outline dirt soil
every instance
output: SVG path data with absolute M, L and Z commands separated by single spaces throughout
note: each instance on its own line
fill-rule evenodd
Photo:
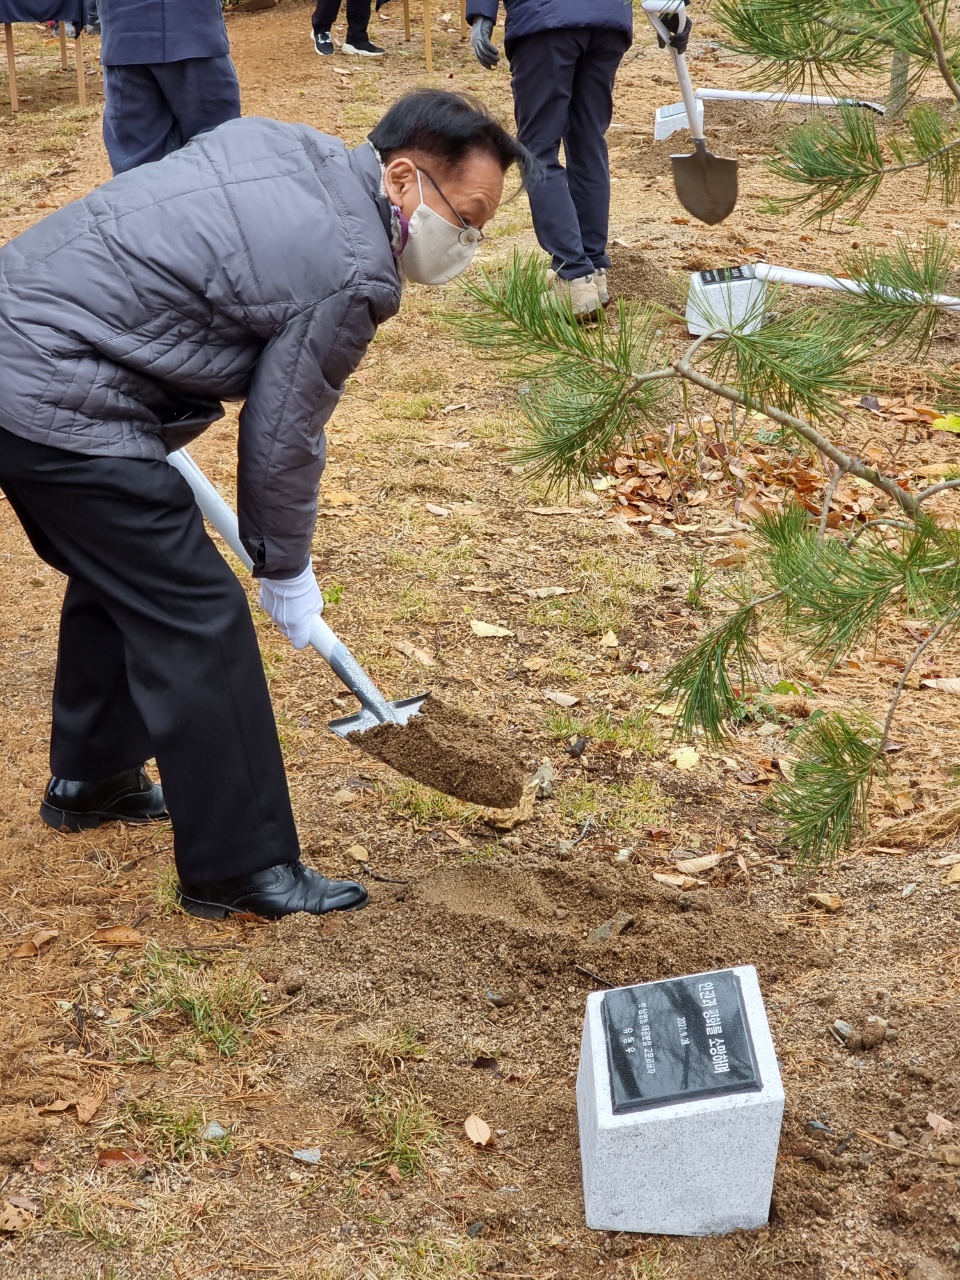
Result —
M 490 729 L 504 757 L 552 774 L 530 819 L 495 831 L 477 811 L 415 784 L 328 733 L 326 722 L 356 706 L 315 654 L 294 652 L 254 607 L 306 860 L 326 874 L 364 879 L 372 904 L 344 918 L 199 922 L 175 908 L 170 828 L 115 828 L 61 837 L 39 823 L 62 580 L 36 558 L 0 497 L 0 1276 L 18 1280 L 403 1280 L 482 1276 L 511 1280 L 936 1280 L 960 1274 L 960 899 L 946 859 L 960 847 L 953 822 L 935 826 L 960 776 L 960 700 L 919 684 L 919 676 L 956 676 L 955 654 L 933 648 L 909 685 L 895 724 L 890 786 L 875 795 L 871 836 L 827 871 L 798 875 L 763 803 L 790 729 L 815 709 L 855 705 L 880 713 L 916 640 L 902 627 L 842 659 L 828 678 L 763 638 L 769 680 L 727 746 L 679 769 L 668 718 L 654 713 L 658 677 L 702 633 L 749 553 L 749 511 L 793 491 L 799 472 L 759 424 L 725 423 L 749 481 L 703 462 L 680 504 L 668 478 L 639 457 L 581 494 L 549 494 L 510 459 L 522 429 L 512 382 L 461 344 L 442 320 L 459 295 L 413 287 L 349 385 L 332 425 L 313 557 L 324 584 L 343 588 L 330 620 L 393 698 L 431 690 Z M 769 1226 L 702 1240 L 591 1232 L 583 1224 L 574 1088 L 585 999 L 592 989 L 740 964 L 757 966 L 788 1098 Z M 714 152 L 740 158 L 741 203 L 725 224 L 701 228 L 675 202 L 668 159 L 678 142 L 652 143 L 653 109 L 678 98 L 665 57 L 641 30 L 621 70 L 612 130 L 614 293 L 675 305 L 687 271 L 766 258 L 784 265 L 835 271 L 852 248 L 914 243 L 928 224 L 956 234 L 955 211 L 929 207 L 914 176 L 885 187 L 867 215 L 816 229 L 771 204 L 784 194 L 761 165 L 777 134 L 805 112 L 709 103 L 706 130 Z M 472 91 L 509 116 L 509 74 L 478 69 L 451 13 L 434 13 L 435 73 L 425 75 L 418 5 L 407 44 L 398 3 L 381 10 L 371 32 L 389 51 L 382 64 L 313 55 L 306 0 L 284 0 L 277 8 L 227 18 L 247 112 L 305 121 L 356 144 L 397 94 L 424 83 Z M 25 111 L 15 119 L 0 100 L 0 240 L 107 179 L 92 65 L 90 109 L 79 112 L 54 45 L 20 26 Z M 848 410 L 847 437 L 903 475 L 956 461 L 956 439 L 912 409 L 931 395 L 929 372 L 908 362 L 885 367 L 885 400 Z M 234 493 L 236 407 L 195 446 L 196 457 L 227 495 Z M 695 83 L 730 87 L 745 68 L 716 47 L 708 16 L 697 27 L 689 58 Z M 523 198 L 503 207 L 481 260 L 535 246 Z M 474 1115 L 490 1126 L 490 1142 L 475 1145 L 463 1126 Z M 850 1050 L 830 1031 L 838 1019 L 855 1029 Z M 479 637 L 472 618 L 510 634 Z M 862 500 L 854 489 L 837 499 L 845 513 Z M 723 1178 L 726 1153 L 704 1151 Z
M 521 765 L 509 757 L 497 743 L 488 724 L 436 698 L 431 698 L 404 726 L 388 723 L 348 735 L 348 739 L 367 754 L 391 766 L 403 775 L 465 802 L 495 809 L 510 809 L 519 805 L 526 779 Z

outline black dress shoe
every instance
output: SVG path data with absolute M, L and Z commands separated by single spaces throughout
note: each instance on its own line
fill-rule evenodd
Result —
M 55 829 L 75 832 L 98 827 L 104 822 L 119 821 L 138 824 L 164 820 L 168 817 L 161 787 L 150 780 L 143 767 L 137 766 L 98 781 L 78 781 L 51 777 L 39 811 L 43 821 Z
M 232 913 L 252 913 L 274 919 L 298 912 L 320 915 L 335 910 L 353 910 L 365 906 L 369 894 L 361 884 L 351 881 L 331 880 L 297 862 L 273 866 L 236 879 L 202 884 L 179 884 L 179 900 L 184 909 L 192 915 L 219 920 Z

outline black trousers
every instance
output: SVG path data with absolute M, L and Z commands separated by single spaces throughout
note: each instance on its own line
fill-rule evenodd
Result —
M 542 248 L 552 255 L 552 266 L 562 278 L 575 279 L 611 265 L 607 252 L 610 198 L 610 174 L 605 136 L 612 118 L 614 80 L 630 39 L 625 32 L 610 28 L 587 27 L 547 30 L 519 38 L 508 49 L 518 138 L 544 164 L 545 180 L 532 184 L 528 193 L 535 233 Z M 561 140 L 564 148 L 566 170 L 558 159 Z
M 346 41 L 350 43 L 367 38 L 371 7 L 371 0 L 346 0 L 346 10 L 347 28 Z M 312 23 L 314 31 L 330 31 L 338 16 L 341 6 L 341 0 L 318 0 L 313 16 Z
M 92 781 L 156 757 L 174 830 L 177 866 L 183 881 L 195 883 L 234 877 L 298 858 L 299 848 L 275 722 L 245 591 L 208 536 L 188 485 L 167 462 L 87 456 L 30 442 L 0 428 L 0 485 L 38 555 L 69 578 L 63 602 L 52 717 L 51 770 L 55 776 Z
M 213 58 L 196 58 L 161 64 L 104 66 L 105 106 L 103 124 L 104 140 L 114 175 L 160 159 L 181 147 L 193 137 L 241 115 L 239 82 L 230 55 Z

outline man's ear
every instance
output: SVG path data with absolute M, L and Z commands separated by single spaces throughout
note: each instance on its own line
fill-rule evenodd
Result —
M 401 156 L 393 159 L 386 167 L 384 174 L 384 183 L 387 194 L 392 203 L 396 205 L 403 205 L 405 197 L 411 189 L 417 187 L 417 166 L 407 157 Z

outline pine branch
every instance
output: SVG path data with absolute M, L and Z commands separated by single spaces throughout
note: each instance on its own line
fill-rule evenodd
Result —
M 947 237 L 928 233 L 920 247 L 914 251 L 901 241 L 893 255 L 882 254 L 870 249 L 864 249 L 843 259 L 842 273 L 860 282 L 863 291 L 858 294 L 846 292 L 834 294 L 831 306 L 834 323 L 874 349 L 909 344 L 905 357 L 916 359 L 927 350 L 943 312 L 935 300 L 947 291 L 955 255 Z
M 916 108 L 907 115 L 907 136 L 889 139 L 897 163 L 886 164 L 874 115 L 845 104 L 840 106 L 838 120 L 820 119 L 793 130 L 778 146 L 779 156 L 768 162 L 772 173 L 801 190 L 788 201 L 799 207 L 816 204 L 809 220 L 816 221 L 837 212 L 842 206 L 852 203 L 854 217 L 864 210 L 887 178 L 916 169 L 928 169 L 928 191 L 936 183 L 943 203 L 951 204 L 960 185 L 960 134 L 949 132 L 937 109 L 930 105 Z
M 937 64 L 944 82 L 956 99 L 960 102 L 960 85 L 954 75 L 947 57 L 941 26 L 945 26 L 946 16 L 945 12 L 939 25 L 934 18 L 927 3 L 923 0 L 916 0 L 923 21 L 929 33 L 934 50 Z
M 802 756 L 792 768 L 791 777 L 772 787 L 770 801 L 783 825 L 785 842 L 796 850 L 798 866 L 815 866 L 832 861 L 840 850 L 848 846 L 855 831 L 866 829 L 866 805 L 874 778 L 884 771 L 885 761 L 882 751 L 882 738 L 876 725 L 863 716 L 850 723 L 835 711 L 811 718 L 795 739 Z
M 674 368 L 685 378 L 722 399 L 760 413 L 793 432 L 840 467 L 843 472 L 864 480 L 885 493 L 911 518 L 917 513 L 916 498 L 891 479 L 844 452 L 808 423 L 769 404 L 765 404 L 707 376 L 695 368 L 684 357 L 674 362 Z
M 721 742 L 729 735 L 729 722 L 740 704 L 742 687 L 756 679 L 760 666 L 760 657 L 755 638 L 757 611 L 775 597 L 769 595 L 749 600 L 728 616 L 724 622 L 705 636 L 666 673 L 661 690 L 662 701 L 678 703 L 677 735 L 690 739 L 698 730 L 711 742 Z M 731 667 L 736 669 L 739 679 L 739 689 L 732 684 L 729 673 Z

